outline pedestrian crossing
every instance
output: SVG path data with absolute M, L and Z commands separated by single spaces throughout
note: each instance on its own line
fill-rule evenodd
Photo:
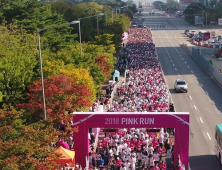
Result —
M 157 26 L 159 27 L 155 26 L 146 26 L 152 29 L 150 30 L 191 30 L 198 29 L 195 27 L 174 27 L 170 26 L 162 27 Z

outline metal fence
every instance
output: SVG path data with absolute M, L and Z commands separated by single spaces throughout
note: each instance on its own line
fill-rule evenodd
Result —
M 212 76 L 222 85 L 222 74 L 216 67 L 215 68 L 211 62 L 206 60 L 202 55 L 203 55 L 200 50 L 201 49 L 192 48 L 192 53 L 193 57 L 195 57 L 198 61 Z

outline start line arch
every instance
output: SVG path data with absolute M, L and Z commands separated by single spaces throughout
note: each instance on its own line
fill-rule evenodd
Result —
M 100 113 L 96 112 L 76 112 L 73 119 L 74 126 L 78 126 L 79 132 L 74 134 L 74 149 L 76 154 L 75 158 L 75 162 L 79 164 L 83 167 L 87 166 L 86 165 L 86 157 L 89 153 L 89 138 L 88 134 L 89 132 L 89 128 L 163 128 L 161 127 L 168 128 L 175 128 L 174 141 L 174 163 L 176 163 L 179 154 L 182 162 L 185 166 L 185 168 L 188 168 L 189 154 L 189 112 L 104 112 Z

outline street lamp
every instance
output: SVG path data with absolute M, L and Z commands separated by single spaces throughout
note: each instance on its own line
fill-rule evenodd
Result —
M 99 36 L 99 24 L 98 17 L 104 15 L 103 13 L 98 13 L 97 16 L 97 33 Z
M 39 29 L 37 30 L 38 40 L 39 56 L 40 64 L 41 80 L 42 89 L 43 105 L 43 119 L 45 120 L 47 119 L 46 108 L 45 96 L 44 83 L 43 69 L 42 64 L 41 48 L 40 37 L 40 32 L 46 30 L 54 28 L 57 28 L 69 25 L 75 24 L 79 23 L 77 24 L 80 24 L 80 21 L 71 21 L 73 22 L 63 24 L 50 27 L 45 28 L 43 29 Z M 79 30 L 80 32 L 80 29 Z M 81 45 L 81 42 L 80 43 Z
M 195 5 L 201 9 L 203 13 L 202 14 L 202 18 L 204 23 L 204 12 L 206 12 L 206 27 L 207 25 L 207 12 L 198 5 L 194 3 L 194 5 Z
M 99 13 L 95 15 L 82 18 L 78 18 L 78 21 L 80 21 L 80 20 L 94 17 L 97 17 L 97 34 L 99 34 L 99 29 L 98 20 L 98 16 L 101 16 L 105 14 L 103 13 Z

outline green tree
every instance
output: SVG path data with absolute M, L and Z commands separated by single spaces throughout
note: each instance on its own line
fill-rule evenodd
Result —
M 16 22 L 19 27 L 24 28 L 27 32 L 32 34 L 37 32 L 37 29 L 40 29 L 56 25 L 67 23 L 67 21 L 63 19 L 63 15 L 61 15 L 52 10 L 51 6 L 50 4 L 46 4 L 36 0 L 18 0 L 16 1 L 12 1 L 8 6 L 3 9 L 3 17 L 2 21 L 5 20 L 6 24 L 14 23 Z M 76 35 L 70 34 L 74 27 L 62 27 L 61 28 L 51 29 L 40 33 L 42 34 L 40 35 L 46 37 L 45 42 L 45 44 L 41 47 L 45 48 L 49 48 L 54 51 L 69 44 L 71 44 L 75 42 Z
M 176 13 L 174 12 L 178 11 L 179 3 L 175 1 L 169 1 L 171 2 L 167 2 L 166 7 L 167 5 L 167 11 L 170 13 Z
M 222 4 L 217 4 L 215 9 L 216 13 L 216 17 L 218 18 L 222 18 L 222 12 L 221 7 L 222 9 Z
M 161 1 L 154 1 L 153 4 L 155 7 L 155 8 L 160 9 L 163 7 L 164 3 Z
M 3 98 L 2 103 L 17 103 L 24 98 L 24 95 L 27 85 L 31 83 L 35 74 L 34 70 L 37 64 L 36 56 L 38 52 L 36 48 L 36 36 L 31 35 L 26 33 L 25 30 L 17 29 L 16 26 L 11 25 L 9 28 L 4 27 L 0 27 L 0 32 L 1 36 L 0 43 L 0 91 L 2 92 Z

